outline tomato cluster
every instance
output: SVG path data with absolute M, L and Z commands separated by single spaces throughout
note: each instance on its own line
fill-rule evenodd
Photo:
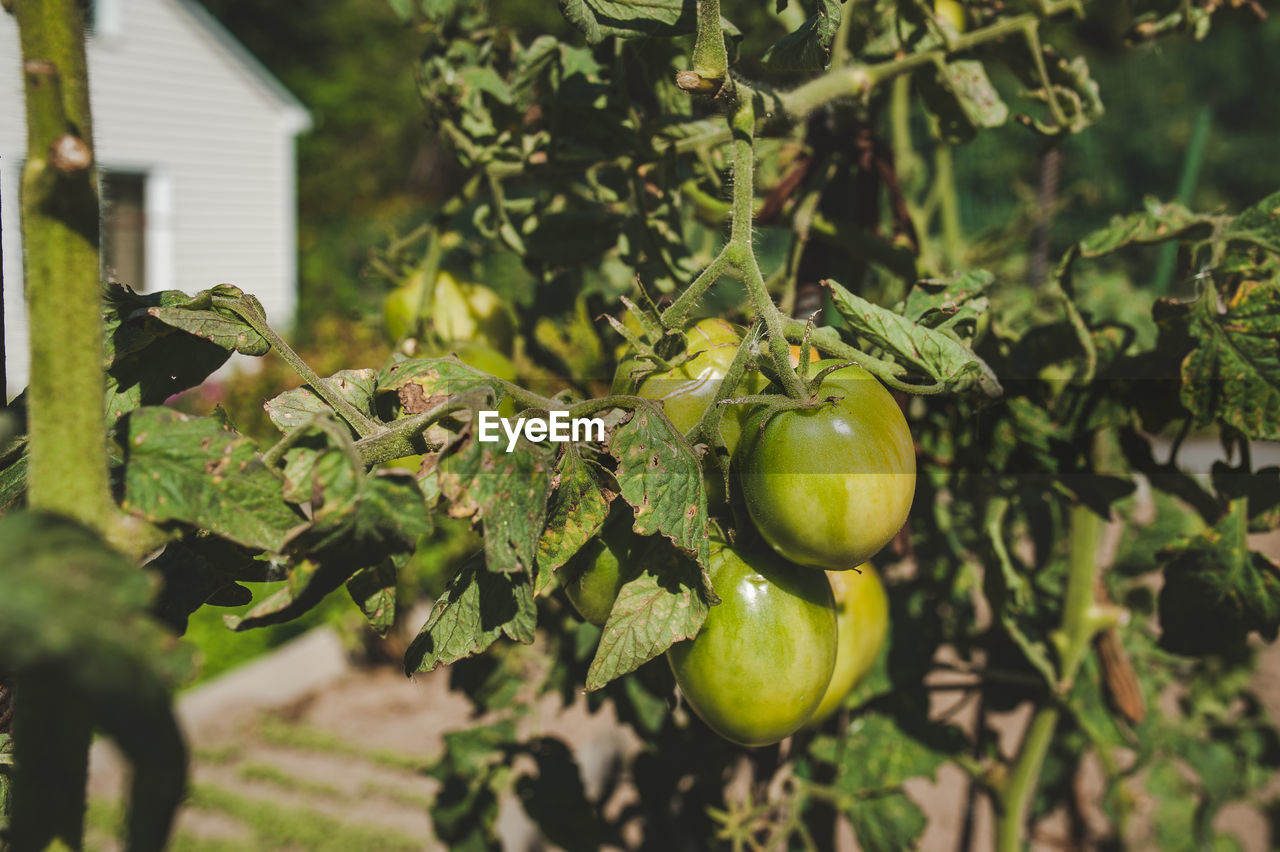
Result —
M 807 372 L 824 378 L 807 399 L 784 405 L 748 404 L 726 405 L 718 435 L 731 461 L 730 493 L 725 495 L 718 463 L 706 464 L 710 508 L 738 531 L 731 544 L 713 524 L 709 578 L 721 599 L 694 640 L 675 644 L 666 655 L 685 700 L 714 731 L 732 742 L 753 746 L 773 743 L 832 714 L 873 665 L 888 630 L 888 606 L 884 586 L 868 560 L 896 535 L 907 519 L 915 487 L 915 448 L 904 416 L 890 393 L 863 368 L 818 360 Z M 723 320 L 709 318 L 686 330 L 684 354 L 663 370 L 637 355 L 621 360 L 612 390 L 660 401 L 672 424 L 686 433 L 695 428 L 713 402 L 742 342 L 738 330 Z M 568 598 L 587 621 L 604 624 L 620 587 L 655 558 L 624 517 L 611 517 L 604 530 L 564 571 Z M 733 393 L 736 398 L 774 390 L 758 371 L 749 371 Z M 793 367 L 800 356 L 793 346 Z

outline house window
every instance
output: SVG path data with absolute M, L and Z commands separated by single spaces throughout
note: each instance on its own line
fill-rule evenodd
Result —
M 139 291 L 146 290 L 146 176 L 140 173 L 110 172 L 104 174 L 102 180 L 104 211 L 101 238 L 102 260 L 102 272 L 104 279 L 124 283 Z
M 118 34 L 120 25 L 119 16 L 120 12 L 119 0 L 88 0 L 85 12 L 85 24 L 87 34 L 91 36 L 112 36 Z

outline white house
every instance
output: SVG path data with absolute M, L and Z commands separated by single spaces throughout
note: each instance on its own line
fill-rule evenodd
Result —
M 191 293 L 225 281 L 259 297 L 274 328 L 288 327 L 296 304 L 296 240 L 295 137 L 311 124 L 307 111 L 194 0 L 96 0 L 87 49 L 96 148 L 107 203 L 102 237 L 106 274 L 139 290 L 180 289 Z M 0 12 L 0 236 L 3 240 L 5 343 L 10 396 L 27 384 L 28 343 L 22 285 L 23 256 L 20 238 L 19 189 L 26 134 L 19 40 L 13 16 Z

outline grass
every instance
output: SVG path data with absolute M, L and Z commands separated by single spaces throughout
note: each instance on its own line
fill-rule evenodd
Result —
M 330 732 L 304 725 L 290 723 L 266 713 L 259 719 L 258 736 L 265 742 L 282 747 L 359 757 L 379 765 L 416 772 L 424 769 L 427 762 L 423 759 L 388 750 L 365 750 L 344 741 Z
M 399 832 L 368 825 L 348 823 L 306 808 L 286 806 L 268 801 L 252 799 L 214 785 L 198 784 L 190 789 L 186 807 L 223 814 L 244 826 L 246 837 L 198 837 L 186 831 L 176 831 L 169 848 L 173 852 L 242 852 L 246 850 L 288 850 L 292 852 L 360 852 L 365 849 L 380 852 L 396 852 L 422 849 L 424 842 Z M 124 811 L 120 804 L 94 798 L 89 802 L 86 818 L 88 849 L 100 848 L 105 837 L 123 838 L 125 827 Z
M 217 786 L 198 783 L 191 788 L 189 799 L 191 807 L 223 813 L 243 823 L 256 839 L 256 849 L 295 849 L 310 852 L 347 852 L 351 850 L 376 850 L 383 852 L 421 849 L 422 842 L 397 831 L 343 822 L 316 811 L 247 798 Z M 229 846 L 220 841 L 199 840 L 199 845 L 185 846 L 190 839 L 178 837 L 173 845 L 173 850 L 204 850 L 229 848 L 246 848 L 243 840 Z
M 222 765 L 234 762 L 240 758 L 243 750 L 241 745 L 233 743 L 216 747 L 203 747 L 194 749 L 192 755 L 196 762 L 214 765 Z
M 343 798 L 342 792 L 335 786 L 325 783 L 297 777 L 273 765 L 260 763 L 245 763 L 237 770 L 241 780 L 262 782 L 288 790 L 314 795 Z
M 389 784 L 374 782 L 365 782 L 359 789 L 360 798 L 381 798 L 389 800 L 403 806 L 418 808 L 427 811 L 433 804 L 432 797 L 402 790 Z

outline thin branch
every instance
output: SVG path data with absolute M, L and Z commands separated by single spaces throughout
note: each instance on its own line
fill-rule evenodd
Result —
M 214 297 L 214 305 L 232 311 L 263 337 L 309 386 L 312 390 L 342 417 L 361 438 L 369 437 L 383 428 L 331 389 L 297 353 L 267 323 L 263 309 L 255 297 L 246 294 L 238 298 Z

